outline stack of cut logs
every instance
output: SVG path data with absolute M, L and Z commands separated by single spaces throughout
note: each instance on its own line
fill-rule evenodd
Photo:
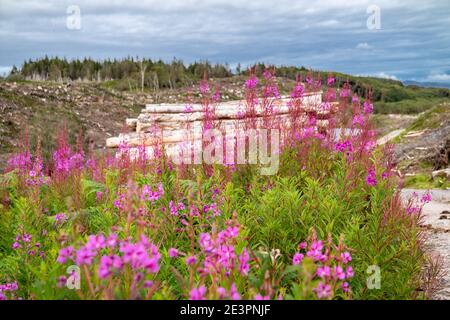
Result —
M 188 138 L 197 142 L 201 142 L 204 121 L 209 117 L 202 104 L 192 104 L 188 106 L 184 104 L 147 104 L 138 117 L 133 119 L 126 119 L 126 123 L 132 132 L 121 134 L 117 137 L 108 138 L 105 145 L 109 148 L 118 148 L 125 145 L 130 154 L 136 153 L 139 148 L 145 147 L 148 154 L 152 154 L 155 143 L 164 145 L 165 151 L 168 155 L 175 152 Z M 258 104 L 252 113 L 252 119 L 243 117 L 246 110 L 245 101 L 231 101 L 209 107 L 214 109 L 212 123 L 213 127 L 222 131 L 244 129 L 250 120 L 255 128 L 266 128 L 267 122 L 267 108 Z M 306 94 L 302 97 L 299 118 L 306 120 L 309 114 L 317 115 L 317 119 L 323 119 L 317 121 L 317 128 L 326 127 L 328 123 L 327 117 L 329 110 L 322 108 L 322 92 L 312 92 Z M 285 127 L 290 126 L 291 118 L 289 103 L 290 98 L 283 98 L 272 101 L 271 122 L 281 124 Z

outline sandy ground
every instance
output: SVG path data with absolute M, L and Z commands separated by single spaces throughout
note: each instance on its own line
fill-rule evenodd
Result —
M 426 247 L 432 255 L 440 255 L 443 261 L 443 271 L 445 274 L 440 288 L 432 298 L 438 300 L 450 300 L 450 190 L 431 190 L 432 201 L 426 205 L 423 210 L 424 218 L 424 222 L 427 232 L 427 236 Z M 403 189 L 402 192 L 402 196 L 405 200 L 409 198 L 413 192 L 417 192 L 420 196 L 427 191 L 421 190 Z

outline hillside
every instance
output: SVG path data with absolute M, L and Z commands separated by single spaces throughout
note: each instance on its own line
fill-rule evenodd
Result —
M 106 138 L 119 134 L 124 128 L 124 118 L 137 116 L 145 103 L 156 103 L 185 102 L 191 99 L 195 100 L 199 97 L 197 92 L 186 87 L 153 89 L 145 87 L 142 93 L 140 89 L 125 86 L 127 78 L 99 82 L 91 81 L 87 82 L 77 81 L 60 82 L 50 81 L 15 81 L 11 79 L 0 81 L 0 167 L 5 167 L 7 155 L 18 146 L 23 132 L 27 128 L 30 134 L 32 144 L 36 143 L 38 136 L 42 140 L 44 156 L 49 157 L 49 150 L 53 148 L 57 129 L 66 124 L 72 143 L 81 129 L 85 137 L 85 144 L 92 143 L 97 150 L 103 149 Z M 343 83 L 348 80 L 351 86 L 359 93 L 371 88 L 375 106 L 375 124 L 380 128 L 380 136 L 391 131 L 408 126 L 415 119 L 415 115 L 436 105 L 450 101 L 449 90 L 428 88 L 405 87 L 401 82 L 383 79 L 336 74 L 337 81 Z M 246 76 L 229 77 L 212 79 L 220 88 L 222 101 L 242 99 L 244 94 L 243 86 Z M 304 79 L 310 72 L 300 68 L 280 67 L 277 71 L 280 90 L 281 94 L 288 94 L 295 83 L 294 78 L 298 75 Z M 321 79 L 326 79 L 327 72 L 320 72 Z M 405 114 L 397 116 L 385 115 L 390 113 Z

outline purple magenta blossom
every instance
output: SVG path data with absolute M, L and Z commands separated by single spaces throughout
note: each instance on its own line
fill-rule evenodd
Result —
M 298 265 L 302 263 L 304 256 L 304 255 L 300 253 L 296 253 L 293 258 L 293 263 L 294 265 Z
M 372 187 L 377 185 L 376 173 L 374 168 L 370 168 L 366 177 L 366 181 L 367 185 L 372 186 Z

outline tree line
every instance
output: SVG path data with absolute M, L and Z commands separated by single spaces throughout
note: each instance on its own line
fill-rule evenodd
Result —
M 202 78 L 205 73 L 211 78 L 220 78 L 231 77 L 233 74 L 228 64 L 212 64 L 207 61 L 203 61 L 186 64 L 181 60 L 175 58 L 170 62 L 135 57 L 129 57 L 122 59 L 109 59 L 98 61 L 88 58 L 67 60 L 69 59 L 54 57 L 50 58 L 46 56 L 44 58 L 25 61 L 19 70 L 15 65 L 11 72 L 10 77 L 22 78 L 26 80 L 55 81 L 101 81 L 124 80 L 131 81 L 142 89 L 145 87 L 154 89 L 167 88 L 173 89 L 191 84 Z

